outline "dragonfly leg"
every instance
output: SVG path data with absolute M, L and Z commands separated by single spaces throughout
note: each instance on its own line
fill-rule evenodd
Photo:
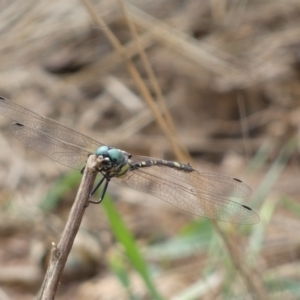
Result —
M 80 172 L 82 175 L 84 173 L 85 169 L 85 168 L 84 166 Z
M 102 191 L 101 197 L 96 201 L 89 200 L 90 203 L 99 204 L 103 199 L 105 195 L 110 179 L 110 178 L 105 175 L 104 175 L 99 182 L 93 189 L 90 195 L 91 196 L 96 192 L 99 187 L 100 187 L 104 180 L 106 180 L 105 183 L 104 187 Z
M 90 194 L 90 197 L 96 192 L 106 178 L 105 177 L 104 175 L 101 179 L 93 189 Z

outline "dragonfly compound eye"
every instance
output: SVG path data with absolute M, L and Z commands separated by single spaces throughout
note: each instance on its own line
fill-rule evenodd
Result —
M 109 147 L 107 146 L 102 146 L 98 148 L 95 153 L 97 157 L 98 156 L 103 155 L 103 154 L 107 154 L 107 153 L 109 149 Z
M 120 150 L 116 149 L 113 148 L 113 149 L 108 150 L 108 153 L 109 157 L 111 160 L 112 161 L 118 164 L 120 164 L 122 160 L 122 154 Z

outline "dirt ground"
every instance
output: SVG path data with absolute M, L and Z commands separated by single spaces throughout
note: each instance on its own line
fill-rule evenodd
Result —
M 56 299 L 177 299 L 300 299 L 300 166 L 299 161 L 300 101 L 300 0 L 229 0 L 101 1 L 15 0 L 0 2 L 0 95 L 39 114 L 53 119 L 104 144 L 119 148 L 133 155 L 140 155 L 181 162 L 201 171 L 213 172 L 240 179 L 252 188 L 252 197 L 234 200 L 252 208 L 260 217 L 260 222 L 252 226 L 213 221 L 189 214 L 150 195 L 113 183 L 109 184 L 106 202 L 113 203 L 130 234 L 147 267 L 148 281 L 143 276 L 136 260 L 116 233 L 107 203 L 88 206 L 58 289 Z M 27 147 L 14 138 L 9 129 L 10 120 L 0 115 L 0 299 L 32 299 L 39 291 L 48 265 L 52 242 L 58 243 L 80 183 L 80 171 L 70 169 Z

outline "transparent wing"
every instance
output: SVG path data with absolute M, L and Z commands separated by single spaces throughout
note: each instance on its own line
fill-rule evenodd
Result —
M 79 147 L 88 149 L 91 152 L 95 152 L 95 150 L 103 144 L 96 141 L 80 133 L 57 122 L 51 119 L 46 118 L 39 115 L 17 104 L 2 97 L 0 97 L 0 114 L 1 114 L 15 121 L 24 125 L 29 128 L 36 130 L 49 136 L 52 136 L 59 140 L 79 146 Z
M 249 208 L 233 201 L 229 200 L 230 196 L 241 197 L 249 196 L 252 190 L 245 184 L 233 178 L 211 173 L 202 172 L 195 170 L 189 173 L 166 166 L 154 166 L 141 168 L 128 173 L 122 180 L 131 188 L 151 194 L 187 212 L 200 216 L 234 223 L 245 224 L 254 224 L 259 222 L 259 216 Z M 134 161 L 144 160 L 146 157 L 134 157 Z
M 85 149 L 63 141 L 57 139 L 44 133 L 28 127 L 22 124 L 16 123 L 10 124 L 10 129 L 15 137 L 19 140 L 26 145 L 56 161 L 63 165 L 68 166 L 68 167 L 81 170 L 85 165 L 89 154 L 92 154 Z
M 188 173 L 184 171 L 166 167 L 159 166 L 151 171 L 153 167 L 141 169 L 144 171 L 152 174 L 159 178 L 168 178 L 169 181 L 179 182 L 181 185 L 186 186 L 195 194 L 199 193 L 200 194 L 204 193 L 207 194 L 220 196 L 235 197 L 242 198 L 251 196 L 252 192 L 251 188 L 249 186 L 237 179 L 219 174 L 208 172 L 204 172 L 194 169 L 194 172 L 190 172 Z M 147 160 L 154 161 L 159 159 L 153 158 L 141 156 L 133 156 L 131 159 L 132 163 L 140 163 Z

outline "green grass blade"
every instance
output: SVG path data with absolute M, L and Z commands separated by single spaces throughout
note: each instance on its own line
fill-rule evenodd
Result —
M 119 280 L 122 284 L 126 290 L 128 297 L 131 300 L 137 300 L 140 298 L 135 297 L 135 296 L 132 291 L 130 281 L 130 276 L 128 276 L 128 272 L 125 265 L 123 260 L 120 256 L 114 255 L 110 258 L 110 260 L 109 264 L 111 269 L 119 279 Z
M 144 259 L 141 254 L 133 236 L 127 228 L 120 215 L 116 209 L 113 203 L 112 199 L 106 196 L 102 204 L 106 212 L 112 230 L 115 236 L 118 241 L 124 248 L 129 260 L 136 270 L 139 273 L 148 289 L 150 294 L 152 295 L 152 299 L 156 299 L 158 300 L 162 299 L 155 286 L 150 276 L 147 265 Z
M 48 211 L 52 211 L 58 204 L 63 196 L 70 191 L 76 189 L 78 189 L 82 176 L 78 170 L 74 170 L 74 171 L 69 172 L 62 177 L 61 177 L 55 182 L 53 187 L 49 189 L 47 194 L 38 207 L 42 210 L 46 212 Z

